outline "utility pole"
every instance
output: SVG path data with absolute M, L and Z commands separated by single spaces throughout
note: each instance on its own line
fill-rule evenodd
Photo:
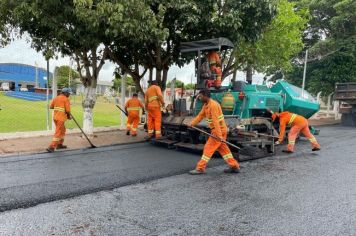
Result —
M 49 59 L 47 59 L 47 87 L 46 85 L 47 89 L 46 92 L 47 108 L 47 130 L 49 130 L 49 115 L 50 117 L 49 112 L 49 76 L 50 78 L 49 69 Z
M 307 63 L 308 57 L 308 50 L 306 50 L 305 58 L 304 69 L 303 76 L 302 89 L 302 93 L 301 95 L 303 99 L 304 97 L 305 84 L 306 74 Z
M 56 66 L 54 70 L 52 82 L 52 98 L 53 98 L 57 96 L 57 88 L 58 90 L 57 86 L 58 88 L 57 83 L 57 77 L 58 67 Z M 53 120 L 52 123 L 52 129 L 54 132 L 55 125 Z M 52 111 L 52 117 L 54 112 L 55 111 Z
M 121 104 L 120 104 L 123 109 L 125 106 L 125 92 L 126 88 L 125 84 L 127 76 L 127 74 L 125 73 L 122 78 L 121 81 Z M 121 126 L 120 124 L 121 129 L 124 129 L 125 127 L 125 117 L 126 115 L 121 110 Z
M 35 88 L 36 88 L 40 87 L 38 85 L 38 65 L 36 61 L 35 62 Z

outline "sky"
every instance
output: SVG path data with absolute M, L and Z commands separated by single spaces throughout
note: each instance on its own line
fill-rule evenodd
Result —
M 25 36 L 12 42 L 4 48 L 0 48 L 0 63 L 19 63 L 26 64 L 34 66 L 38 65 L 39 67 L 46 68 L 46 62 L 41 52 L 36 52 L 31 46 L 29 37 L 25 35 Z M 168 76 L 168 81 L 172 80 L 174 77 L 186 83 L 196 82 L 196 78 L 194 76 L 194 64 L 193 62 L 181 68 L 177 66 L 172 66 L 169 71 Z M 113 73 L 116 67 L 114 63 L 107 61 L 104 65 L 99 75 L 99 80 L 106 81 L 111 81 L 113 78 Z M 53 72 L 55 66 L 70 65 L 70 57 L 65 57 L 59 56 L 57 60 L 53 59 L 50 60 L 50 71 Z M 263 76 L 262 74 L 255 74 L 252 81 L 260 83 Z M 244 80 L 245 76 L 243 72 L 238 72 L 237 76 L 237 80 Z M 226 79 L 225 83 L 229 83 Z

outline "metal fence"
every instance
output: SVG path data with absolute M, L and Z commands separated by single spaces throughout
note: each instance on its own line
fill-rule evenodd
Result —
M 49 117 L 47 117 L 47 100 L 25 99 L 17 96 L 17 94 L 12 94 L 13 96 L 4 92 L 0 92 L 0 133 L 7 133 L 29 131 L 37 131 L 52 130 L 52 110 L 49 110 Z M 102 96 L 100 94 L 97 99 L 93 112 L 93 117 L 94 127 L 103 127 L 114 126 L 119 127 L 120 123 L 120 113 L 118 109 L 115 105 L 115 98 Z M 82 101 L 84 96 L 80 95 L 73 95 L 70 97 L 72 113 L 81 125 L 82 124 L 83 116 Z M 74 128 L 76 124 L 72 121 L 68 121 L 66 125 L 69 128 Z M 31 94 L 23 92 L 24 97 L 26 95 L 30 96 Z

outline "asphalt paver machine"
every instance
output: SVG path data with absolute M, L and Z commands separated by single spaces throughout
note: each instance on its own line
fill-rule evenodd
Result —
M 244 154 L 244 158 L 251 159 L 263 157 L 274 153 L 274 143 L 278 128 L 271 123 L 271 114 L 266 110 L 271 110 L 275 112 L 287 110 L 302 115 L 307 118 L 311 117 L 313 114 L 319 110 L 319 105 L 315 99 L 307 92 L 302 92 L 300 88 L 292 85 L 283 80 L 279 81 L 270 88 L 265 85 L 250 84 L 243 81 L 231 81 L 228 86 L 223 86 L 218 89 L 214 87 L 209 87 L 211 94 L 211 98 L 217 101 L 221 104 L 225 120 L 229 129 L 227 141 L 231 142 L 241 148 L 239 152 L 231 148 L 234 156 L 242 160 L 238 153 Z M 212 50 L 219 51 L 223 53 L 227 50 L 231 50 L 234 46 L 231 41 L 225 38 L 210 39 L 192 42 L 182 43 L 181 48 L 182 55 L 191 53 L 195 54 L 197 81 L 193 96 L 190 97 L 190 105 L 188 109 L 186 98 L 175 99 L 173 103 L 173 110 L 164 114 L 162 120 L 162 131 L 163 139 L 154 141 L 155 144 L 165 145 L 170 148 L 177 148 L 191 150 L 201 152 L 208 137 L 207 135 L 196 130 L 188 128 L 187 124 L 198 114 L 202 107 L 202 102 L 194 97 L 199 90 L 207 88 L 207 80 L 212 80 L 216 78 L 208 78 L 201 76 L 202 71 L 200 66 L 205 62 L 204 53 Z M 208 124 L 204 120 L 196 126 L 209 132 Z

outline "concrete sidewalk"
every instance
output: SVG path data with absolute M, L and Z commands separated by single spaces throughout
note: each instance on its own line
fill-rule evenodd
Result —
M 32 137 L 28 134 L 26 138 L 14 138 L 4 139 L 4 138 L 0 140 L 0 158 L 12 155 L 29 154 L 45 152 L 45 150 L 49 145 L 53 136 L 48 134 L 40 136 L 36 135 Z M 98 146 L 107 146 L 117 144 L 123 144 L 144 141 L 145 134 L 143 129 L 138 129 L 138 136 L 134 137 L 126 135 L 126 131 L 117 129 L 113 129 L 109 131 L 94 132 L 94 137 L 89 137 L 94 145 Z M 77 149 L 81 149 L 86 147 L 90 147 L 90 145 L 84 136 L 83 138 L 81 133 L 74 133 L 72 132 L 66 135 L 64 144 L 67 145 L 69 150 Z

